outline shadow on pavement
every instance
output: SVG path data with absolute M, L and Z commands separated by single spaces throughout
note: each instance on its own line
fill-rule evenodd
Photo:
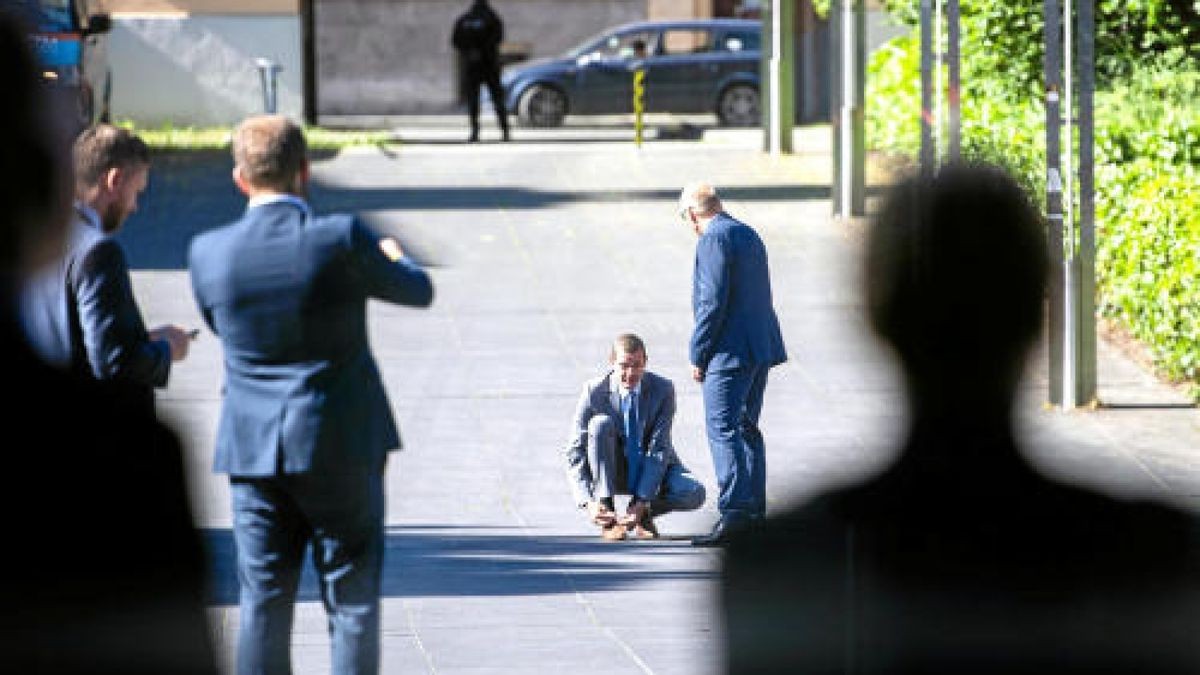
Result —
M 118 236 L 128 255 L 131 268 L 142 270 L 185 270 L 187 248 L 194 235 L 236 220 L 245 208 L 245 198 L 235 190 L 231 179 L 232 161 L 227 153 L 200 153 L 171 155 L 155 162 L 149 186 L 140 207 Z M 370 212 L 411 210 L 416 211 L 513 209 L 522 210 L 547 208 L 564 204 L 667 202 L 673 204 L 679 195 L 676 189 L 604 190 L 561 191 L 510 187 L 468 186 L 334 187 L 315 180 L 311 186 L 311 200 L 318 213 L 363 212 L 366 221 L 379 230 L 383 215 Z M 778 185 L 774 186 L 724 186 L 721 193 L 729 201 L 809 201 L 830 199 L 829 185 Z M 385 228 L 420 264 L 438 267 L 439 253 L 406 232 L 402 224 L 391 223 Z
M 406 526 L 387 528 L 382 597 L 425 597 L 536 595 L 608 591 L 666 579 L 714 579 L 716 573 L 705 569 L 680 570 L 677 563 L 663 565 L 663 557 L 696 553 L 686 540 L 672 541 L 608 543 L 591 536 L 555 535 L 529 535 L 516 528 Z M 211 588 L 209 605 L 237 605 L 238 599 L 235 547 L 230 529 L 207 529 L 200 531 L 208 551 Z M 299 593 L 299 601 L 320 601 L 316 577 L 307 559 Z

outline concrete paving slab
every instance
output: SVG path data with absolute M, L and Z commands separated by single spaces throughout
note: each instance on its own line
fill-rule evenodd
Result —
M 699 388 L 687 379 L 693 237 L 675 219 L 675 196 L 683 182 L 704 177 L 726 188 L 728 209 L 757 228 L 769 246 L 776 303 L 792 360 L 772 372 L 762 421 L 768 445 L 770 508 L 781 508 L 817 491 L 877 471 L 890 457 L 907 413 L 893 365 L 864 329 L 859 292 L 859 236 L 853 227 L 828 220 L 828 130 L 801 130 L 794 157 L 766 157 L 753 131 L 704 132 L 697 141 L 648 142 L 640 151 L 603 133 L 576 128 L 556 140 L 466 145 L 432 142 L 340 153 L 314 162 L 313 202 L 318 210 L 351 209 L 401 240 L 430 266 L 438 296 L 428 312 L 371 304 L 370 335 L 406 444 L 389 462 L 383 641 L 385 673 L 718 673 L 720 630 L 713 603 L 719 553 L 691 548 L 680 538 L 711 526 L 715 482 L 704 436 Z M 610 337 L 631 328 L 648 339 L 651 369 L 675 380 L 679 399 L 674 440 L 685 463 L 711 491 L 705 509 L 662 518 L 665 541 L 605 543 L 572 505 L 559 454 L 582 381 L 602 370 Z M 1101 398 L 1124 406 L 1071 414 L 1045 410 L 1044 355 L 1038 355 L 1021 390 L 1020 425 L 1047 471 L 1120 494 L 1140 494 L 1200 507 L 1200 415 L 1118 350 L 1101 349 Z M 145 203 L 122 236 L 135 269 L 133 282 L 148 323 L 201 323 L 190 298 L 183 249 L 191 235 L 234 217 L 243 206 L 228 183 L 229 158 L 205 155 L 159 162 Z M 231 664 L 238 617 L 226 480 L 209 472 L 222 378 L 218 340 L 205 333 L 160 396 L 160 409 L 184 436 L 192 498 L 210 549 L 213 628 L 226 669 Z M 328 640 L 311 570 L 303 581 L 294 652 L 301 675 L 328 672 Z

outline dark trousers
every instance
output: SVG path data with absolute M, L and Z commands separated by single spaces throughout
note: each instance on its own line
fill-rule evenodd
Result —
M 478 118 L 479 114 L 479 94 L 481 86 L 486 86 L 492 101 L 500 128 L 507 135 L 509 129 L 503 89 L 500 83 L 500 68 L 492 63 L 479 66 L 466 66 L 464 85 L 472 136 L 477 138 L 479 130 Z
M 756 365 L 728 371 L 711 371 L 706 373 L 702 386 L 707 433 L 719 490 L 717 506 L 721 515 L 732 513 L 753 518 L 766 516 L 766 471 L 764 439 L 758 427 L 769 366 Z
M 232 478 L 231 486 L 240 596 L 240 621 L 237 661 L 237 675 L 291 674 L 290 643 L 294 609 L 306 545 L 312 543 L 312 563 L 317 572 L 332 642 L 332 674 L 337 675 L 373 675 L 379 671 L 380 633 L 380 586 L 384 540 L 384 503 L 382 470 L 364 470 L 345 475 L 319 476 L 309 474 L 266 478 Z

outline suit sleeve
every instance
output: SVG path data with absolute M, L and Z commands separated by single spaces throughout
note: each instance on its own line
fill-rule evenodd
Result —
M 586 446 L 588 424 L 593 414 L 589 386 L 585 383 L 574 413 L 569 438 L 563 451 L 566 467 L 566 472 L 576 504 L 582 504 L 592 499 L 591 473 L 588 462 Z
M 433 301 L 433 286 L 429 275 L 415 263 L 405 258 L 395 261 L 390 260 L 379 248 L 380 237 L 357 219 L 353 219 L 350 229 L 350 244 L 358 266 L 365 280 L 368 294 L 373 297 L 395 304 L 422 307 L 428 307 Z
M 665 381 L 665 393 L 661 406 L 653 418 L 653 423 L 648 435 L 647 452 L 642 462 L 640 476 L 635 491 L 636 497 L 647 502 L 657 495 L 667 471 L 668 458 L 672 455 L 672 430 L 673 420 L 676 410 L 676 401 L 674 387 L 670 381 Z
M 705 371 L 716 349 L 716 342 L 725 322 L 728 311 L 731 277 L 730 271 L 731 257 L 727 249 L 729 242 L 715 236 L 702 236 L 697 243 L 697 262 L 694 275 L 694 304 L 695 324 L 690 345 L 690 362 Z
M 110 239 L 105 239 L 92 248 L 80 261 L 73 271 L 72 285 L 86 352 L 91 370 L 98 379 L 122 379 L 154 387 L 166 386 L 171 363 L 169 345 L 165 340 L 151 341 L 136 303 L 124 254 L 118 243 Z

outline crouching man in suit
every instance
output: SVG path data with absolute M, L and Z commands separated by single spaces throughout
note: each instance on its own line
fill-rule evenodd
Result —
M 635 334 L 622 334 L 615 339 L 610 352 L 611 370 L 585 383 L 574 417 L 569 440 L 564 451 L 568 476 L 577 505 L 587 510 L 592 522 L 600 527 L 606 540 L 623 540 L 629 531 L 637 538 L 656 538 L 658 534 L 653 518 L 671 511 L 695 510 L 705 502 L 705 488 L 681 463 L 672 445 L 671 429 L 676 409 L 675 390 L 670 380 L 646 371 L 646 350 L 643 341 Z M 618 514 L 613 501 L 615 495 L 631 495 L 625 514 Z

